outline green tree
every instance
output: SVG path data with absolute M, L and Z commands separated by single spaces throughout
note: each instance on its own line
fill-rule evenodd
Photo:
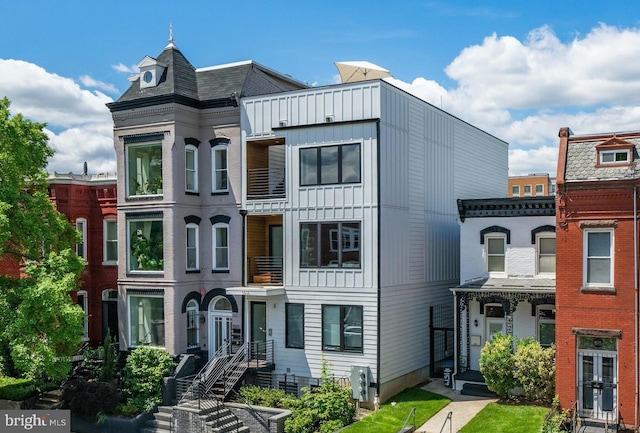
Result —
M 72 252 L 79 235 L 63 215 L 58 212 L 48 197 L 46 164 L 53 151 L 48 145 L 48 139 L 44 131 L 45 124 L 32 122 L 19 114 L 11 117 L 9 100 L 3 97 L 0 101 L 0 257 L 11 256 L 28 264 L 24 278 L 0 277 L 0 366 L 5 374 L 17 373 L 38 379 L 44 376 L 55 379 L 63 377 L 70 368 L 68 358 L 78 346 L 82 333 L 82 310 L 72 304 L 69 293 L 76 288 L 85 263 Z

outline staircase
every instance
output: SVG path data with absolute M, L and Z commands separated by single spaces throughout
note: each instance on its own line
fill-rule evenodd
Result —
M 172 407 L 168 406 L 158 406 L 158 412 L 154 413 L 153 418 L 145 423 L 145 425 L 141 428 L 140 433 L 172 433 L 172 426 L 171 428 L 172 421 Z
M 478 383 L 464 383 L 461 391 L 460 392 L 461 395 L 465 395 L 482 397 L 491 398 L 497 398 L 497 394 L 489 390 L 486 384 Z
M 33 408 L 33 409 L 40 410 L 44 410 L 59 409 L 62 405 L 62 389 L 56 389 L 40 394 Z

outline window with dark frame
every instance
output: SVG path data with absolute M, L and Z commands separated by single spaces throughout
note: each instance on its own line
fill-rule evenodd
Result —
M 360 143 L 331 146 L 327 146 L 307 148 L 300 149 L 300 186 L 306 186 L 359 183 L 361 179 Z
M 187 316 L 187 344 L 188 348 L 194 348 L 199 346 L 198 329 L 198 305 L 196 301 L 192 299 L 188 302 L 186 310 Z
M 285 322 L 286 330 L 286 339 L 285 343 L 287 348 L 291 348 L 304 349 L 304 304 L 294 303 L 286 303 L 285 306 L 286 324 Z
M 360 222 L 330 222 L 326 223 L 300 223 L 300 267 L 305 268 L 316 268 L 320 267 L 335 268 L 360 268 L 361 264 L 360 253 L 361 246 L 360 239 Z
M 363 306 L 337 305 L 322 305 L 322 350 L 363 353 Z

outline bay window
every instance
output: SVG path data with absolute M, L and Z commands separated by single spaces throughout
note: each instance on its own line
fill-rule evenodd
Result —
M 128 144 L 126 148 L 127 166 L 127 192 L 128 196 L 143 195 L 155 195 L 162 194 L 163 190 L 162 171 L 162 146 L 161 142 L 153 142 L 155 143 Z
M 128 295 L 129 338 L 130 346 L 146 345 L 151 346 L 165 346 L 164 309 L 163 296 L 141 295 Z
M 151 219 L 151 215 L 145 215 L 138 219 L 128 219 L 128 267 L 130 271 L 162 271 L 164 262 L 163 249 L 163 226 L 162 215 L 160 214 Z

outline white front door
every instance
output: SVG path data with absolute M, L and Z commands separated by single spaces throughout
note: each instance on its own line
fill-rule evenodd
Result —
M 617 392 L 617 353 L 590 352 L 580 352 L 578 366 L 578 395 L 580 411 L 581 415 L 586 417 L 605 420 L 608 414 L 609 421 L 616 420 Z
M 491 341 L 494 334 L 499 333 L 504 334 L 505 320 L 501 318 L 486 318 L 486 331 L 485 337 L 486 335 L 486 341 Z
M 209 347 L 209 357 L 227 355 L 228 349 L 228 345 L 231 341 L 232 329 L 232 312 L 231 305 L 225 297 L 220 296 L 211 301 L 209 309 L 209 325 L 208 329 L 209 337 L 208 341 Z

